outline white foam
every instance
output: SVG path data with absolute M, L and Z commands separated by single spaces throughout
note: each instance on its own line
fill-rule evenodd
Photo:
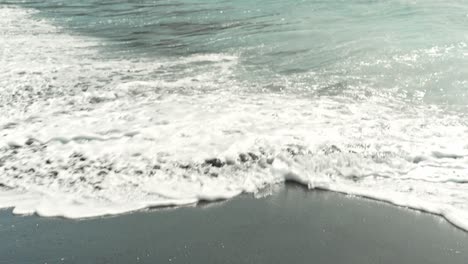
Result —
M 0 26 L 8 37 L 1 43 L 4 64 L 0 66 L 1 80 L 6 89 L 1 91 L 2 109 L 7 114 L 0 116 L 0 207 L 14 207 L 14 213 L 79 218 L 122 213 L 154 206 L 193 204 L 201 200 L 227 199 L 244 192 L 256 192 L 268 186 L 290 180 L 312 187 L 368 197 L 441 215 L 456 225 L 468 231 L 468 145 L 464 140 L 468 132 L 466 116 L 449 113 L 435 107 L 408 104 L 391 97 L 373 96 L 364 101 L 341 97 L 304 97 L 292 94 L 252 93 L 230 78 L 238 57 L 222 54 L 198 55 L 178 60 L 144 61 L 119 61 L 103 59 L 96 50 L 97 41 L 69 35 L 43 21 L 35 21 L 28 10 L 0 8 L 0 14 L 8 19 L 0 20 Z M 179 77 L 154 75 L 155 71 L 176 65 L 195 69 L 192 73 L 182 72 Z M 21 46 L 13 49 L 21 41 L 36 45 L 29 53 Z M 20 73 L 26 62 L 33 58 L 39 61 Z M 47 94 L 49 82 L 56 87 Z M 30 85 L 33 92 L 23 90 L 24 85 Z M 194 65 L 201 60 L 209 64 Z M 22 26 L 32 29 L 23 33 Z

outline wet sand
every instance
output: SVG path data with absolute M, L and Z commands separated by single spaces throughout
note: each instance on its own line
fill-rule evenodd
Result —
M 294 263 L 354 263 L 358 264 L 375 263 L 468 263 L 468 233 L 458 229 L 439 217 L 370 200 L 324 191 L 309 191 L 295 184 L 277 188 L 271 195 L 261 198 L 254 198 L 250 195 L 243 195 L 229 201 L 190 207 L 142 211 L 124 215 L 83 220 L 75 220 L 12 215 L 10 210 L 0 210 L 0 263 Z

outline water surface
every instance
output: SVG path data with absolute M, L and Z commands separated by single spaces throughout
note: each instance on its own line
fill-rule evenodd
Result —
M 275 183 L 291 180 L 307 186 L 366 196 L 442 215 L 458 226 L 468 227 L 468 146 L 465 140 L 468 134 L 467 101 L 468 51 L 467 40 L 468 4 L 464 1 L 412 1 L 398 0 L 376 1 L 214 1 L 68 1 L 0 1 L 0 129 L 0 206 L 14 208 L 15 213 L 37 213 L 43 216 L 87 217 L 127 212 L 151 206 L 185 204 L 229 198 L 244 192 L 253 192 Z

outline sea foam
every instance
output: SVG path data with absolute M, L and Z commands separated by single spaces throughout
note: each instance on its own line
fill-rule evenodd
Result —
M 255 193 L 269 186 L 287 181 L 299 182 L 311 189 L 322 189 L 367 197 L 440 215 L 459 227 L 468 230 L 468 146 L 465 140 L 468 130 L 466 116 L 425 104 L 409 104 L 398 98 L 376 95 L 363 100 L 345 96 L 308 96 L 267 91 L 255 93 L 231 77 L 239 59 L 239 54 L 207 54 L 157 60 L 123 60 L 105 58 L 99 54 L 100 40 L 70 35 L 60 28 L 34 18 L 34 11 L 2 7 L 0 11 L 2 36 L 0 74 L 1 89 L 0 144 L 0 207 L 13 207 L 13 213 L 78 218 L 117 214 L 151 207 L 192 204 L 230 198 L 243 193 Z

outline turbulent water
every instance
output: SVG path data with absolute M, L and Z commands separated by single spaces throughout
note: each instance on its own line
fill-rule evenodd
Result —
M 456 225 L 468 229 L 468 5 L 465 0 L 388 0 L 218 1 L 214 0 L 66 1 L 0 1 L 0 207 L 14 207 L 14 213 L 77 218 L 120 213 L 155 206 L 188 204 L 203 200 L 227 199 L 244 192 L 261 193 L 277 183 L 292 180 L 307 186 L 369 197 L 442 215 Z

